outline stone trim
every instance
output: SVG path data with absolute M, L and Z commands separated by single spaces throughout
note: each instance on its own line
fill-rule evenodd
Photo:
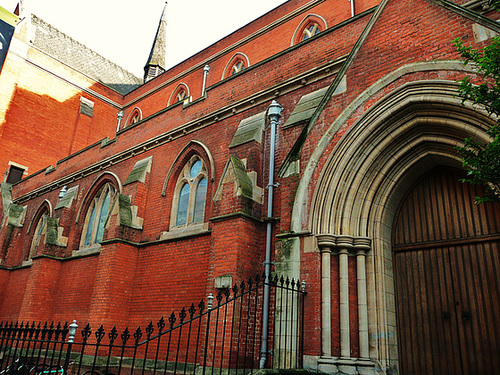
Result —
M 160 234 L 159 241 L 167 241 L 187 238 L 206 234 L 211 233 L 208 222 L 203 222 L 203 223 L 187 226 L 181 227 L 177 227 L 169 231 L 165 231 Z
M 312 69 L 280 84 L 225 107 L 170 131 L 166 132 L 136 145 L 126 150 L 119 152 L 112 156 L 101 160 L 87 167 L 45 185 L 17 198 L 16 202 L 21 203 L 63 187 L 88 176 L 99 172 L 123 161 L 185 136 L 217 122 L 253 108 L 274 99 L 276 95 L 283 95 L 303 87 L 303 82 L 312 83 L 335 74 L 338 67 L 344 60 L 344 56 L 320 67 Z M 57 165 L 100 144 L 100 141 L 72 155 L 59 161 Z M 118 131 L 117 136 L 134 127 L 133 125 Z M 169 109 L 165 109 L 147 118 L 148 119 L 163 113 Z M 28 176 L 25 180 L 39 173 Z
M 54 210 L 56 210 L 62 208 L 71 208 L 72 202 L 77 198 L 79 187 L 79 185 L 77 185 L 72 187 L 67 190 L 62 198 L 59 198 L 59 200 Z
M 229 146 L 231 148 L 253 141 L 260 143 L 262 142 L 262 134 L 265 127 L 266 121 L 266 111 L 264 111 L 241 120 L 239 125 L 233 138 Z
M 302 96 L 290 115 L 287 120 L 283 125 L 283 130 L 300 124 L 308 121 L 314 113 L 321 101 L 328 88 L 326 87 L 320 89 Z
M 146 157 L 148 158 L 137 161 L 131 171 L 123 185 L 124 186 L 132 183 L 137 182 L 145 183 L 146 174 L 151 172 L 153 156 Z
M 241 211 L 233 213 L 232 213 L 215 217 L 214 217 L 208 220 L 214 223 L 239 218 L 241 218 L 259 223 L 263 223 L 263 220 L 262 220 L 258 218 Z
M 224 169 L 216 191 L 213 198 L 215 202 L 222 200 L 222 193 L 224 184 L 233 182 L 234 186 L 233 196 L 242 196 L 261 204 L 263 203 L 264 195 L 264 190 L 256 185 L 257 176 L 256 172 L 247 172 L 245 164 L 241 159 L 233 155 L 230 155 Z
M 381 0 L 374 13 L 361 33 L 361 34 L 339 70 L 333 81 L 329 86 L 325 94 L 310 118 L 307 124 L 303 129 L 297 140 L 290 150 L 278 171 L 278 174 L 281 178 L 286 172 L 290 164 L 297 159 L 307 136 L 314 126 L 316 122 L 330 100 L 341 87 L 347 71 L 354 60 L 357 54 L 361 49 L 369 35 L 372 29 L 378 20 L 389 0 Z

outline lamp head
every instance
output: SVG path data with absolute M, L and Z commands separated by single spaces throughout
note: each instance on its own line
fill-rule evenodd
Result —
M 273 100 L 268 109 L 268 117 L 270 121 L 274 121 L 278 122 L 281 117 L 281 113 L 283 109 L 283 108 L 277 101 Z

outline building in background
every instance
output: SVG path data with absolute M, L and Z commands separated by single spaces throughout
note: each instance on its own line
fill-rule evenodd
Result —
M 7 57 L 0 78 L 0 169 L 5 175 L 4 180 L 11 183 L 49 166 L 89 145 L 108 137 L 114 138 L 118 122 L 117 115 L 120 111 L 123 96 L 140 85 L 143 81 L 62 33 L 33 14 L 22 14 L 15 30 Z
M 66 62 L 58 51 L 46 51 L 41 34 L 56 33 L 63 43 L 90 52 L 33 16 L 20 22 L 0 80 L 3 120 L 1 166 L 29 167 L 29 176 L 12 185 L 2 184 L 2 230 L 0 234 L 0 319 L 31 321 L 77 320 L 110 326 L 141 325 L 262 271 L 265 257 L 267 223 L 272 223 L 272 259 L 276 273 L 308 282 L 303 329 L 304 367 L 331 373 L 492 373 L 499 365 L 500 329 L 496 317 L 500 305 L 499 284 L 500 208 L 495 204 L 474 205 L 477 189 L 458 182 L 464 171 L 456 150 L 467 136 L 484 142 L 494 121 L 482 110 L 457 98 L 458 79 L 476 72 L 469 66 L 464 66 L 451 41 L 460 35 L 471 47 L 481 47 L 500 31 L 497 15 L 479 2 L 416 0 L 290 0 L 166 72 L 152 52 L 142 84 L 115 66 L 92 54 L 97 72 L 84 71 L 88 57 Z M 273 99 L 284 108 L 275 141 L 276 172 L 269 170 L 271 136 L 267 114 Z M 275 173 L 276 184 L 272 218 L 267 215 L 269 173 Z M 40 149 L 19 147 L 27 142 Z

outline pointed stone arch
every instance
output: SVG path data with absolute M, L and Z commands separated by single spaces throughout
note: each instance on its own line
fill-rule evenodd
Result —
M 51 216 L 53 215 L 53 210 L 52 205 L 49 200 L 45 199 L 38 207 L 34 214 L 32 219 L 28 228 L 27 234 L 29 235 L 30 234 L 34 224 L 35 224 L 38 219 L 43 211 L 47 211 L 50 217 Z
M 232 74 L 240 72 L 245 69 L 246 69 L 251 66 L 250 65 L 250 60 L 247 55 L 241 52 L 236 52 L 231 58 L 226 65 L 223 71 L 222 78 L 221 77 L 222 80 L 231 76 Z M 236 65 L 240 63 L 244 64 L 243 65 L 243 68 L 239 69 L 238 72 L 233 72 L 233 67 L 238 66 Z
M 183 83 L 179 83 L 176 87 L 172 92 L 169 98 L 168 102 L 168 106 L 170 106 L 180 102 L 190 101 L 191 95 L 190 90 L 187 84 Z
M 384 368 L 397 365 L 396 315 L 394 307 L 394 286 L 392 264 L 391 229 L 398 204 L 417 179 L 436 166 L 463 168 L 456 150 L 467 137 L 483 142 L 490 140 L 487 130 L 495 123 L 485 112 L 466 103 L 462 105 L 457 93 L 457 82 L 435 80 L 415 81 L 404 84 L 382 98 L 365 111 L 362 117 L 355 121 L 335 146 L 320 173 L 317 183 L 312 183 L 315 169 L 319 160 L 336 133 L 368 98 L 412 69 L 430 70 L 431 66 L 424 63 L 413 67 L 406 66 L 382 79 L 355 99 L 334 122 L 319 142 L 306 168 L 298 189 L 292 215 L 292 232 L 299 233 L 310 232 L 317 238 L 321 253 L 351 249 L 356 253 L 356 242 L 371 240 L 371 244 L 365 252 L 366 256 L 367 322 L 366 341 L 369 336 L 369 356 L 376 359 Z M 289 261 L 291 265 L 300 263 L 300 242 L 296 241 Z M 454 67 L 454 63 L 442 62 L 448 69 Z M 301 266 L 286 267 L 297 273 Z M 309 189 L 311 182 L 314 189 L 313 194 Z
M 323 31 L 327 29 L 328 25 L 325 19 L 319 15 L 315 14 L 310 14 L 303 18 L 303 19 L 296 28 L 291 40 L 291 46 L 298 44 L 304 40 L 304 32 L 311 26 L 313 26 L 313 30 L 310 30 L 314 33 L 310 37 L 315 35 L 315 34 Z
M 43 235 L 45 235 L 47 223 L 47 218 L 52 217 L 53 211 L 52 206 L 49 200 L 45 199 L 39 206 L 34 215 L 29 225 L 27 233 L 30 237 L 29 246 L 25 253 L 24 262 L 30 262 L 35 252 L 38 247 Z
M 125 127 L 127 127 L 136 123 L 142 120 L 143 119 L 143 115 L 142 111 L 139 107 L 135 107 L 130 113 L 127 118 L 125 123 Z
M 89 205 L 90 200 L 98 191 L 104 184 L 109 183 L 113 184 L 116 188 L 118 193 L 122 193 L 123 186 L 121 181 L 119 177 L 115 173 L 111 172 L 102 172 L 94 181 L 91 186 L 88 190 L 81 204 L 77 214 L 76 220 L 76 224 L 79 224 L 81 218 L 82 212 L 85 212 Z
M 204 160 L 206 164 L 209 169 L 209 178 L 212 183 L 215 179 L 215 169 L 214 160 L 212 155 L 209 149 L 205 144 L 201 142 L 196 140 L 192 140 L 181 150 L 175 159 L 166 176 L 163 187 L 162 191 L 162 195 L 166 196 L 167 192 L 167 188 L 171 182 L 171 176 L 175 173 L 176 169 L 180 169 L 185 162 L 194 154 L 200 155 Z

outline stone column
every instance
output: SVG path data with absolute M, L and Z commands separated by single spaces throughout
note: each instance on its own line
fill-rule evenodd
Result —
M 331 336 L 331 256 L 332 250 L 335 246 L 335 236 L 326 234 L 321 234 L 317 236 L 318 247 L 320 248 L 321 256 L 321 312 L 322 346 L 322 356 L 331 357 L 332 353 Z
M 366 254 L 370 249 L 371 239 L 363 237 L 359 237 L 354 239 L 353 243 L 357 258 L 357 276 L 358 298 L 359 331 L 359 339 L 360 359 L 369 359 L 368 317 L 367 298 L 366 275 Z
M 339 280 L 340 302 L 340 338 L 341 358 L 350 358 L 350 334 L 349 305 L 349 296 L 348 273 L 349 275 L 348 266 L 348 258 L 349 252 L 353 247 L 353 238 L 350 236 L 338 236 L 336 243 L 339 255 Z

